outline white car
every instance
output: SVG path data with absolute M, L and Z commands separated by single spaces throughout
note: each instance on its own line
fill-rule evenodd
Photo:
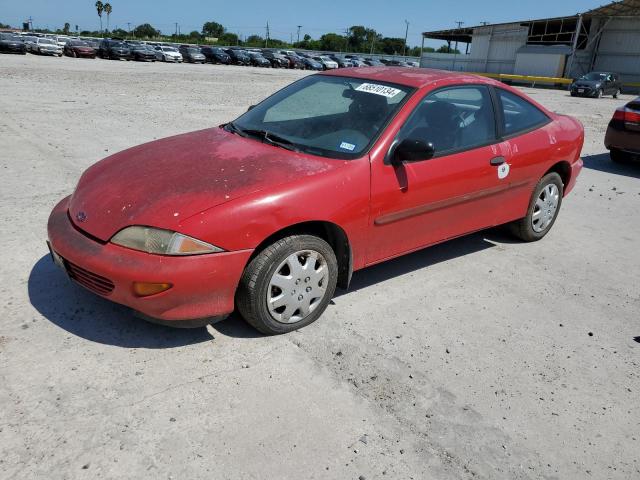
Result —
M 47 38 L 37 38 L 30 47 L 32 53 L 35 53 L 45 55 L 53 55 L 62 56 L 62 48 L 54 40 Z
M 183 58 L 179 51 L 176 48 L 168 46 L 155 46 L 156 55 L 156 59 L 160 61 L 169 62 L 174 62 L 181 63 L 183 60 Z
M 338 63 L 327 56 L 314 56 L 313 59 L 322 64 L 325 70 L 333 69 L 337 69 L 339 67 Z

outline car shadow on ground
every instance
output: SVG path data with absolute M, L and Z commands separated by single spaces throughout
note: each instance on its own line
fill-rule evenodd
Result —
M 626 176 L 634 178 L 640 178 L 640 162 L 618 163 L 611 161 L 609 153 L 601 153 L 603 154 L 587 155 L 583 157 L 584 167 L 587 168 L 609 173 Z
M 335 297 L 340 296 L 372 286 L 381 282 L 447 261 L 494 247 L 496 243 L 520 243 L 508 234 L 502 226 L 458 238 L 430 247 L 354 272 L 350 286 L 348 290 L 337 289 Z
M 640 336 L 635 336 L 633 339 L 635 342 L 640 343 Z
M 28 291 L 30 302 L 46 319 L 72 334 L 94 342 L 128 348 L 145 348 L 154 349 L 179 347 L 212 340 L 213 337 L 206 327 L 191 329 L 179 329 L 153 324 L 136 317 L 130 309 L 113 303 L 89 292 L 69 280 L 61 270 L 54 265 L 48 254 L 39 259 L 32 269 L 28 281 Z

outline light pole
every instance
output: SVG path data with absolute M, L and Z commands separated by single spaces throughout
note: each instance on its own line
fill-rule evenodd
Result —
M 298 25 L 297 28 L 297 43 L 301 42 L 300 41 L 300 30 L 302 26 L 303 25 Z
M 406 20 L 404 20 L 405 24 L 406 24 L 405 37 L 403 48 L 403 55 L 402 55 L 404 58 L 406 51 L 406 47 L 408 35 L 409 22 Z

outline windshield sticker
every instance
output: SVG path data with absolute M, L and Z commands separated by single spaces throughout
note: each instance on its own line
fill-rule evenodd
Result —
M 347 142 L 342 142 L 339 147 L 342 149 L 350 151 L 352 151 L 355 149 L 355 145 Z
M 354 90 L 360 91 L 374 94 L 384 96 L 388 98 L 392 98 L 401 92 L 401 90 L 383 85 L 367 83 L 363 83 Z

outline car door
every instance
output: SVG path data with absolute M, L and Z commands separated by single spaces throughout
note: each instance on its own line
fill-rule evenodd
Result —
M 369 264 L 495 224 L 496 212 L 509 185 L 508 168 L 503 157 L 498 135 L 492 90 L 487 85 L 465 85 L 441 88 L 425 96 L 415 108 L 395 137 L 388 151 L 371 154 L 371 233 L 367 258 Z M 421 161 L 393 161 L 394 150 L 405 141 L 419 140 L 433 145 L 433 158 Z

